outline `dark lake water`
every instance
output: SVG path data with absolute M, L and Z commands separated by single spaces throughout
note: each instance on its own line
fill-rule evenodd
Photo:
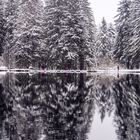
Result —
M 123 75 L 118 78 L 112 77 L 114 76 L 79 74 L 38 74 L 34 75 L 22 74 L 7 74 L 0 77 L 0 140 L 140 140 L 140 75 Z

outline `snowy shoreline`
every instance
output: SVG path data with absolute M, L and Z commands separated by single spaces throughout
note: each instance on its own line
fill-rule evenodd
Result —
M 35 69 L 37 70 L 27 69 L 9 69 L 11 70 L 7 69 L 0 69 L 0 73 L 4 73 L 2 72 L 9 73 L 112 73 L 127 74 L 136 73 L 140 73 L 140 69 L 131 69 L 133 70 L 127 69 L 122 69 L 118 70 L 116 69 L 112 69 L 110 70 L 111 69 L 106 70 L 108 69 L 104 70 L 97 70 L 99 69 L 95 70 L 41 70 Z

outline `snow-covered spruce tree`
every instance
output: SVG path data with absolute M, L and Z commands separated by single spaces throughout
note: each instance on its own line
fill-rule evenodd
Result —
M 40 65 L 41 61 L 41 56 L 40 52 L 42 45 L 43 40 L 42 37 L 43 32 L 42 25 L 43 21 L 42 14 L 43 12 L 42 1 L 38 0 L 21 0 L 18 7 L 17 16 L 13 33 L 14 33 L 12 52 L 14 53 L 16 67 L 23 68 L 27 68 L 32 65 L 37 67 Z
M 4 12 L 4 5 L 2 0 L 0 2 L 0 57 L 2 55 L 3 51 L 3 46 L 5 34 L 5 29 L 4 24 L 5 26 Z
M 101 25 L 99 28 L 99 29 L 96 42 L 97 53 L 98 57 L 102 57 L 100 56 L 104 57 L 109 56 L 109 55 L 111 51 L 113 46 L 111 45 L 113 45 L 112 42 L 113 44 L 112 40 L 114 37 L 113 38 L 114 31 L 110 28 L 112 27 L 108 28 L 108 26 L 104 18 L 103 19 Z
M 108 26 L 107 35 L 108 33 L 109 41 L 109 55 L 112 59 L 113 56 L 113 53 L 115 48 L 115 44 L 116 36 L 116 31 L 114 26 L 111 22 Z
M 96 67 L 99 66 L 110 65 L 113 61 L 113 53 L 115 41 L 116 36 L 116 32 L 115 29 L 111 23 L 109 24 L 107 24 L 104 18 L 103 19 L 100 26 L 99 27 L 97 31 L 95 45 L 95 51 L 93 52 L 96 52 L 94 56 L 95 56 L 94 62 Z
M 54 68 L 58 66 L 60 62 L 60 58 L 62 54 L 63 56 L 62 52 L 59 52 L 58 46 L 60 38 L 61 33 L 60 32 L 61 24 L 60 22 L 65 22 L 64 19 L 69 17 L 69 14 L 66 7 L 63 2 L 60 4 L 55 0 L 45 0 L 45 14 L 44 12 L 45 17 L 44 17 L 46 22 L 44 26 L 45 26 L 45 33 L 46 49 L 45 47 L 44 51 L 46 55 L 44 58 L 45 58 L 45 63 L 47 63 L 47 67 L 50 68 Z M 63 19 L 60 21 L 61 17 Z M 62 59 L 61 61 L 63 61 Z
M 84 25 L 86 25 L 86 29 L 87 29 L 86 33 L 87 37 L 88 40 L 86 41 L 90 44 L 87 45 L 91 46 L 89 48 L 89 54 L 86 59 L 86 63 L 90 66 L 90 64 L 93 65 L 93 59 L 95 58 L 96 50 L 95 46 L 96 38 L 96 27 L 93 13 L 91 7 L 90 9 L 90 5 L 88 1 L 89 0 L 82 0 L 83 14 L 85 14 L 85 20 L 84 18 L 85 22 Z
M 125 52 L 127 55 L 126 54 L 126 59 L 130 62 L 129 65 L 130 68 L 140 68 L 140 1 L 138 0 L 134 0 L 132 3 L 131 9 L 130 24 L 132 29 L 131 30 L 131 36 L 130 43 L 130 47 L 125 50 Z
M 86 65 L 86 61 L 88 57 L 90 57 L 91 52 L 90 50 L 93 46 L 94 34 L 93 36 L 95 26 L 94 23 L 94 17 L 92 21 L 91 15 L 92 16 L 89 6 L 88 2 L 85 0 L 52 0 L 46 0 L 46 9 L 45 13 L 46 23 L 46 33 L 45 31 L 46 39 L 46 48 L 48 55 L 47 60 L 47 64 L 49 67 L 63 69 L 84 69 Z
M 130 43 L 129 41 L 131 37 L 131 33 L 130 20 L 130 12 L 131 0 L 121 0 L 120 3 L 120 5 L 118 9 L 118 15 L 115 17 L 117 18 L 115 22 L 116 22 L 116 28 L 117 34 L 115 46 L 114 55 L 115 60 L 116 60 L 120 63 L 125 64 L 129 63 L 129 59 L 126 60 L 125 58 L 126 52 L 124 50 L 127 48 L 129 48 L 129 43 Z
M 8 0 L 5 4 L 5 38 L 3 48 L 4 48 L 4 52 L 3 57 L 4 57 L 5 65 L 8 67 L 13 67 L 14 65 L 14 56 L 13 58 L 14 54 L 12 53 L 13 41 L 13 36 L 14 36 L 13 32 L 15 25 L 16 18 L 17 14 L 15 13 L 17 13 L 17 9 L 18 3 L 17 4 L 16 0 Z

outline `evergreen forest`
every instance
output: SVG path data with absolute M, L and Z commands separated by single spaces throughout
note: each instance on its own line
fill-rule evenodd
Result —
M 129 69 L 136 69 L 140 68 L 140 0 L 120 0 L 118 8 L 117 14 L 114 19 L 114 23 L 108 23 L 104 17 L 101 22 L 100 25 L 96 25 L 96 22 L 94 18 L 94 9 L 92 9 L 88 0 L 17 0 L 0 0 L 0 54 L 3 60 L 3 64 L 9 68 L 27 68 L 32 67 L 36 68 L 57 69 L 67 70 L 72 69 L 76 70 L 77 69 L 81 70 L 97 68 L 102 67 L 109 67 L 118 66 Z

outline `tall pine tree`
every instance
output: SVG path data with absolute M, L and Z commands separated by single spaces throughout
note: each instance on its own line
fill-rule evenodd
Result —
M 5 29 L 4 24 L 5 26 L 4 12 L 4 5 L 2 0 L 0 2 L 0 57 L 2 55 L 3 51 L 3 46 L 5 34 Z
M 37 67 L 40 65 L 41 61 L 40 55 L 41 56 L 40 52 L 42 45 L 43 40 L 42 38 L 43 30 L 42 26 L 43 22 L 43 17 L 42 13 L 43 11 L 42 2 L 39 0 L 21 0 L 18 7 L 17 16 L 13 33 L 14 33 L 13 43 L 13 47 L 12 51 L 14 54 L 16 67 L 23 68 L 27 68 L 32 65 Z
M 63 0 L 46 0 L 46 9 L 45 13 L 46 21 L 46 53 L 48 53 L 48 57 L 46 61 L 48 65 L 49 66 L 54 68 L 67 69 L 85 69 L 86 64 L 86 60 L 90 57 L 91 57 L 91 48 L 93 47 L 94 37 L 94 29 L 95 27 L 94 22 L 94 18 L 91 18 L 92 15 L 89 6 L 88 2 L 85 0 L 69 0 L 71 1 Z
M 115 35 L 115 30 L 112 24 L 109 24 L 109 26 L 104 18 L 103 19 L 101 25 L 99 28 L 98 35 L 97 33 L 96 45 L 96 49 L 97 57 L 101 57 L 101 56 L 103 57 L 107 57 L 112 55 L 112 51 L 114 47 Z
M 14 36 L 13 31 L 15 27 L 15 24 L 17 16 L 17 12 L 18 2 L 15 0 L 8 0 L 5 4 L 5 33 L 4 48 L 4 54 L 3 56 L 5 61 L 5 65 L 10 68 L 14 67 L 14 53 L 12 52 L 13 46 L 13 38 Z
M 135 0 L 132 2 L 131 11 L 130 22 L 131 28 L 131 32 L 130 47 L 126 49 L 125 54 L 127 54 L 126 58 L 130 61 L 129 64 L 130 62 L 129 66 L 130 64 L 131 68 L 140 68 L 140 2 L 139 0 Z
M 130 60 L 128 58 L 127 61 L 125 56 L 126 54 L 124 50 L 127 48 L 129 48 L 131 35 L 130 18 L 130 11 L 131 1 L 129 0 L 121 0 L 120 3 L 120 5 L 118 9 L 118 15 L 115 17 L 117 18 L 116 21 L 116 25 L 117 35 L 116 40 L 114 53 L 114 57 L 118 62 L 122 64 L 128 65 L 130 64 L 128 64 Z

